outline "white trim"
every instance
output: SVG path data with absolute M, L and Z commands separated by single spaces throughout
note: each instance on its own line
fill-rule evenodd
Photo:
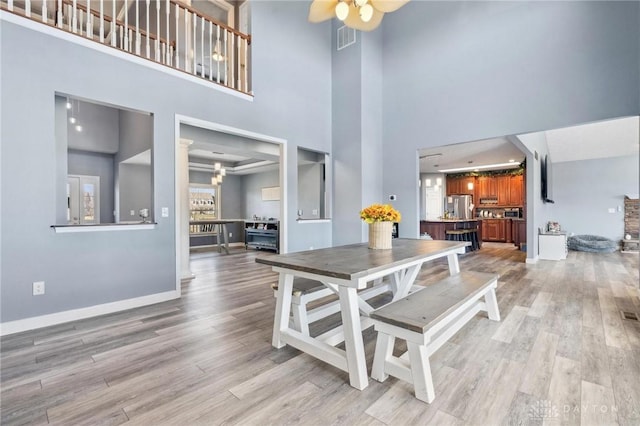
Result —
M 331 223 L 331 219 L 296 219 L 297 223 L 300 224 L 308 224 L 327 223 Z
M 537 257 L 539 256 L 536 256 L 532 258 L 526 258 L 526 264 L 534 264 L 538 263 L 539 258 Z
M 195 83 L 248 101 L 253 102 L 253 96 L 249 95 L 216 83 L 191 75 L 185 71 L 177 70 L 166 65 L 160 64 L 127 52 L 122 51 L 109 45 L 101 44 L 93 40 L 85 38 L 45 24 L 2 10 L 0 10 L 0 20 L 5 21 L 70 42 L 131 62 Z
M 141 223 L 137 224 L 122 224 L 89 225 L 52 225 L 51 227 L 54 229 L 55 233 L 70 233 L 93 232 L 116 231 L 125 231 L 148 230 L 156 229 L 157 223 L 149 223 L 145 224 Z
M 98 305 L 55 313 L 13 321 L 6 322 L 0 324 L 0 336 L 2 336 L 51 326 L 64 323 L 98 316 L 140 307 L 163 302 L 181 297 L 177 292 L 173 291 L 166 292 Z

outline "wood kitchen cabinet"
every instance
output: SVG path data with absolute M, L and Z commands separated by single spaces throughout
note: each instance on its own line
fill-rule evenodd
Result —
M 525 203 L 525 196 L 524 175 L 517 175 L 515 176 L 510 176 L 509 189 L 509 205 L 514 206 L 523 206 Z
M 505 223 L 507 222 L 503 219 L 482 219 L 482 235 L 483 241 L 504 242 L 506 238 Z
M 497 183 L 495 178 L 482 176 L 477 178 L 477 189 L 476 193 L 478 199 L 487 198 L 495 198 L 498 196 L 497 187 Z
M 447 177 L 446 181 L 447 185 L 446 192 L 447 196 L 454 195 L 474 195 L 475 187 L 475 177 L 471 176 L 467 177 Z M 470 189 L 468 184 L 472 184 Z
M 496 190 L 498 199 L 498 205 L 507 206 L 511 205 L 510 200 L 510 180 L 511 176 L 507 175 L 497 176 L 492 179 L 495 179 Z

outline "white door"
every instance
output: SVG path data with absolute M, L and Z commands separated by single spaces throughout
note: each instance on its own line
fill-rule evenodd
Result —
M 100 223 L 99 204 L 99 196 L 100 176 L 95 176 L 69 175 L 67 186 L 68 210 L 67 216 L 69 224 L 96 224 Z
M 426 220 L 436 220 L 442 215 L 443 209 L 443 200 L 441 186 L 435 186 L 431 187 L 425 187 L 425 200 Z

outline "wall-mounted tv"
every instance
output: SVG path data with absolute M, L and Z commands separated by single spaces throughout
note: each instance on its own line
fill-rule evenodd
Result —
M 549 190 L 551 177 L 550 166 L 548 159 L 548 155 L 545 155 L 544 158 L 541 158 L 541 197 L 544 203 L 554 203 L 554 201 L 550 199 L 551 194 Z

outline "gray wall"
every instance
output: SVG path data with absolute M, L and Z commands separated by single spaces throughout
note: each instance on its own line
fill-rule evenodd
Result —
M 298 166 L 298 210 L 302 210 L 301 218 L 319 219 L 321 212 L 321 200 L 325 195 L 321 193 L 322 185 L 322 164 L 308 164 Z M 312 214 L 315 209 L 317 214 Z
M 559 222 L 563 229 L 574 234 L 587 234 L 604 236 L 611 239 L 618 240 L 624 236 L 624 195 L 639 194 L 640 179 L 639 172 L 639 159 L 637 155 L 593 160 L 553 163 L 553 175 L 550 183 L 553 188 L 553 198 L 555 202 L 550 208 L 551 220 Z M 615 213 L 608 213 L 609 208 L 616 209 Z M 618 206 L 622 207 L 621 212 L 617 211 Z
M 244 207 L 245 205 L 244 217 L 250 219 L 255 215 L 262 217 L 272 217 L 281 220 L 282 216 L 280 210 L 280 201 L 262 201 L 262 188 L 279 186 L 279 172 L 274 171 L 268 172 L 252 174 L 243 176 L 243 181 Z
M 69 150 L 67 157 L 68 174 L 98 176 L 100 177 L 100 223 L 114 223 L 114 156 L 110 154 L 97 153 Z M 66 203 L 66 196 L 56 201 L 64 206 Z M 57 224 L 66 224 L 65 220 Z
M 14 186 L 3 185 L 1 208 L 1 321 L 5 322 L 171 291 L 176 289 L 175 180 L 176 114 L 192 117 L 286 139 L 288 170 L 295 170 L 297 145 L 330 153 L 331 129 L 331 82 L 329 78 L 331 67 L 330 24 L 311 24 L 307 22 L 308 4 L 300 2 L 256 2 L 252 7 L 252 26 L 253 102 L 223 93 L 198 83 L 107 54 L 112 49 L 95 50 L 4 21 L 0 27 L 0 61 L 1 65 L 0 102 L 11 107 L 2 109 L 0 137 L 1 145 L 1 181 L 22 183 Z M 128 109 L 153 112 L 154 157 L 153 168 L 154 196 L 152 208 L 169 207 L 169 218 L 155 217 L 158 224 L 154 230 L 65 234 L 55 234 L 50 227 L 56 220 L 56 182 L 57 170 L 53 98 L 58 92 Z M 327 244 L 325 227 L 310 225 L 305 230 L 291 225 L 286 238 L 295 242 L 299 233 L 305 233 L 304 239 L 314 238 L 321 244 Z M 296 172 L 288 177 L 291 199 L 288 215 L 295 222 Z M 32 281 L 46 281 L 47 295 L 35 297 L 31 295 Z M 39 199 L 39 209 L 22 209 L 34 199 Z M 25 265 L 25 258 L 40 260 Z M 48 72 L 42 73 L 42 64 L 46 64 Z
M 139 214 L 139 210 L 144 209 L 149 209 L 149 221 L 155 221 L 151 202 L 152 198 L 152 183 L 151 179 L 152 173 L 151 166 L 138 164 L 120 164 L 119 169 L 119 197 L 120 221 L 134 221 L 138 222 L 142 220 Z M 132 209 L 134 211 L 134 215 L 129 214 Z
M 398 206 L 404 217 L 400 236 L 413 237 L 418 235 L 417 157 L 416 149 L 550 129 L 609 118 L 639 114 L 638 54 L 640 50 L 638 32 L 638 2 L 425 2 L 415 1 L 384 17 L 384 76 L 383 85 L 384 107 L 384 193 L 398 193 Z
M 73 101 L 73 114 L 65 108 L 65 121 L 58 124 L 66 125 L 68 134 L 68 148 L 87 151 L 114 154 L 119 150 L 119 113 L 117 109 L 91 103 Z M 82 128 L 81 132 L 75 131 L 75 124 L 71 124 L 66 117 L 75 116 Z M 66 105 L 66 97 L 61 97 L 64 101 Z

